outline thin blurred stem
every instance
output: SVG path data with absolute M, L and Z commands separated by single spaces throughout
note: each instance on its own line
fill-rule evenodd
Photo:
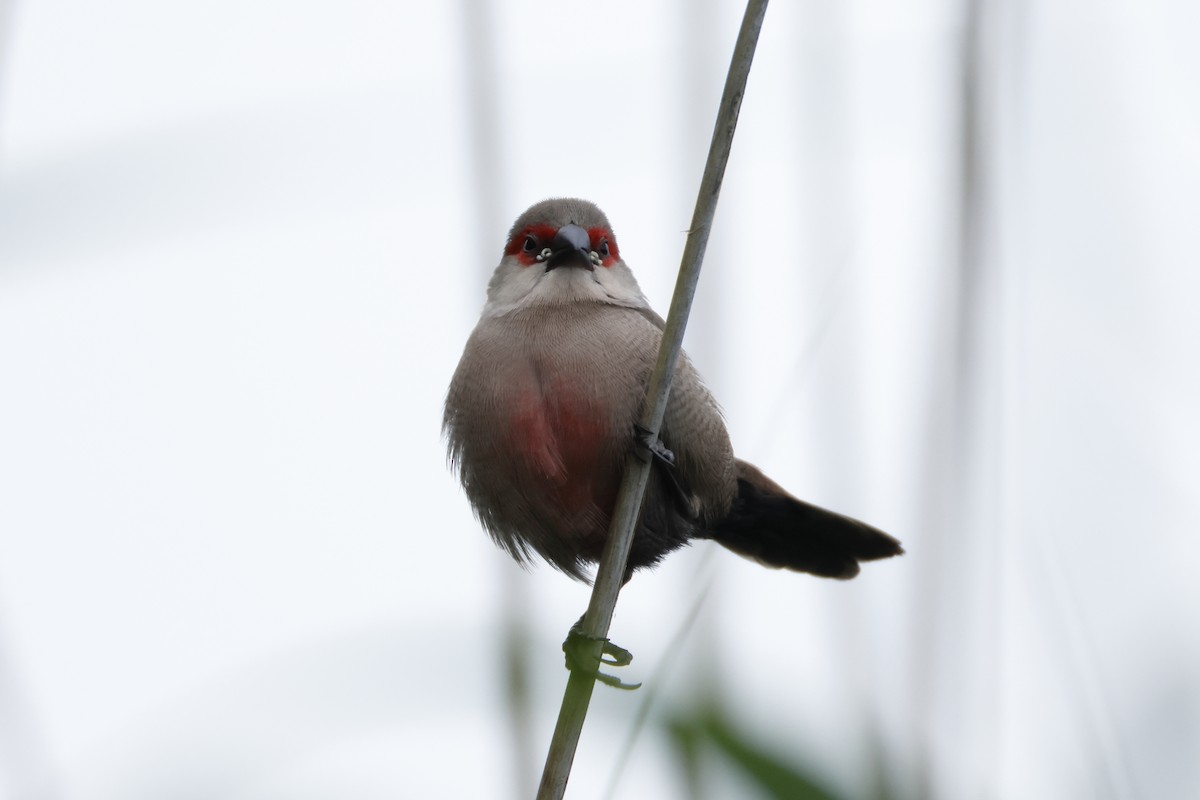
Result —
M 945 366 L 934 386 L 930 407 L 930 444 L 924 500 L 927 514 L 924 571 L 915 584 L 913 659 L 914 739 L 919 746 L 908 797 L 937 798 L 940 778 L 929 730 L 934 719 L 942 721 L 946 708 L 960 708 L 974 702 L 972 731 L 961 731 L 963 749 L 978 758 L 995 758 L 994 743 L 985 741 L 998 715 L 988 690 L 973 698 L 945 680 L 946 671 L 968 675 L 972 670 L 971 647 L 954 625 L 957 613 L 974 613 L 994 629 L 983 647 L 996 647 L 1002 636 L 998 611 L 996 559 L 980 558 L 996 541 L 996 526 L 971 524 L 973 507 L 988 500 L 994 489 L 983 477 L 993 465 L 986 462 L 988 430 L 981 425 L 987 410 L 984 393 L 991 321 L 982 300 L 987 283 L 985 237 L 988 227 L 987 140 L 982 118 L 986 102 L 986 0 L 962 0 L 954 124 L 958 144 L 954 196 L 958 214 L 953 267 L 947 273 L 947 316 L 939 338 L 949 343 L 943 354 Z M 998 672 L 985 661 L 975 675 L 990 688 L 998 688 Z M 895 797 L 890 778 L 876 786 L 879 800 Z M 964 598 L 957 604 L 946 603 L 950 595 Z M 954 584 L 969 574 L 970 586 Z M 958 571 L 946 570 L 954 562 Z
M 665 413 L 670 386 L 699 277 L 750 68 L 767 5 L 767 0 L 749 0 L 731 61 L 706 164 L 655 369 L 652 375 L 639 424 L 656 438 Z M 582 633 L 593 642 L 590 657 L 598 667 L 602 642 L 609 630 L 651 467 L 650 462 L 630 455 L 611 522 L 608 541 L 598 569 L 589 606 L 583 620 Z M 595 680 L 594 675 L 578 670 L 570 674 L 537 796 L 540 800 L 563 798 Z
M 471 127 L 469 142 L 475 219 L 481 221 L 476 230 L 496 230 L 502 227 L 501 199 L 505 182 L 499 133 L 500 129 L 498 61 L 495 48 L 490 0 L 462 0 L 462 47 L 466 66 L 468 109 Z M 530 691 L 528 591 L 518 568 L 497 559 L 501 573 L 498 629 L 504 670 L 502 694 L 507 705 L 514 797 L 524 797 L 535 780 L 535 754 L 532 741 L 532 712 Z M 492 241 L 481 240 L 475 245 L 480 252 L 475 262 L 486 266 L 493 263 Z M 490 271 L 490 265 L 484 273 L 485 279 Z

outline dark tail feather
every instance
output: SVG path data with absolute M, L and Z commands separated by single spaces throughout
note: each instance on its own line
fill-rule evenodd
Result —
M 896 539 L 862 522 L 818 507 L 794 498 L 755 467 L 738 460 L 738 494 L 728 517 L 703 534 L 735 552 L 771 567 L 784 568 L 837 579 L 850 579 L 860 572 L 859 562 L 884 558 L 902 554 L 904 550 Z

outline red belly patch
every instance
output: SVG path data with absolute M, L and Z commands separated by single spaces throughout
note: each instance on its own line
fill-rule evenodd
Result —
M 546 490 L 563 510 L 574 513 L 585 512 L 594 507 L 608 515 L 615 498 L 614 468 L 612 455 L 606 446 L 608 434 L 606 417 L 596 412 L 592 403 L 561 386 L 551 386 L 544 390 L 540 387 L 528 387 L 519 392 L 510 415 L 510 429 L 516 454 L 534 474 L 545 482 Z

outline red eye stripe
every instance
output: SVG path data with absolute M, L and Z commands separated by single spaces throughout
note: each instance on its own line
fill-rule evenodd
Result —
M 599 248 L 602 242 L 606 240 L 608 244 L 609 252 L 608 257 L 604 258 L 600 265 L 607 267 L 611 267 L 614 262 L 619 259 L 619 252 L 615 238 L 611 231 L 601 227 L 588 228 L 588 233 L 592 250 L 599 252 Z
M 535 224 L 527 226 L 515 234 L 507 244 L 504 252 L 505 256 L 515 256 L 522 265 L 528 266 L 535 262 L 534 256 L 544 248 L 549 246 L 557 231 L 554 227 L 546 224 Z M 537 243 L 534 253 L 526 253 L 523 248 L 526 236 L 533 236 Z

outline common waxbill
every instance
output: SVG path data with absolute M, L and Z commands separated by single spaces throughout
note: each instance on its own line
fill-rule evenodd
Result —
M 524 563 L 535 553 L 574 578 L 586 579 L 584 567 L 600 560 L 628 453 L 640 442 L 635 429 L 665 323 L 649 306 L 621 253 L 606 215 L 592 203 L 577 199 L 553 199 L 534 204 L 515 221 L 488 287 L 487 301 L 450 384 L 443 421 L 451 462 L 483 527 L 515 560 Z M 866 524 L 798 500 L 750 464 L 735 458 L 719 407 L 684 354 L 680 356 L 659 438 L 675 459 L 655 458 L 624 579 L 694 539 L 710 539 L 763 564 L 843 580 L 859 573 L 859 562 L 902 554 L 898 541 Z

